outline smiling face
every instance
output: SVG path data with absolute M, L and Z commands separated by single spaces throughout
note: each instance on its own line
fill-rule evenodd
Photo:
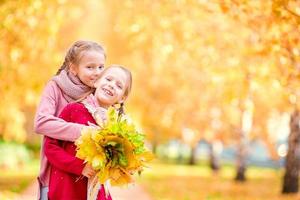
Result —
M 124 95 L 129 83 L 128 77 L 126 73 L 123 69 L 115 67 L 111 67 L 104 71 L 100 78 L 98 80 L 95 85 L 96 87 L 95 97 L 98 99 L 99 105 L 105 108 L 107 108 L 117 103 L 121 103 L 122 102 L 126 99 L 125 95 Z
M 104 67 L 105 57 L 103 53 L 102 52 L 93 50 L 88 50 L 90 51 L 86 51 L 82 52 L 81 58 L 77 64 L 71 64 L 70 68 L 70 72 L 72 73 L 76 76 L 86 85 L 90 87 L 94 87 L 95 82 L 96 82 L 100 75 Z

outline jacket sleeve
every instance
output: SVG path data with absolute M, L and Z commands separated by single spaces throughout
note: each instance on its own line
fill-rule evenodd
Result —
M 42 95 L 40 103 L 37 110 L 34 122 L 34 129 L 36 133 L 44 135 L 53 138 L 61 140 L 70 141 L 75 141 L 80 135 L 80 130 L 85 125 L 68 122 L 55 116 L 56 111 L 57 113 L 58 95 L 58 87 L 54 81 L 50 81 L 46 86 Z
M 68 153 L 60 146 L 59 141 L 59 140 L 48 137 L 45 137 L 44 149 L 46 157 L 47 157 L 50 164 L 63 171 L 74 174 L 79 175 L 81 175 L 84 167 L 85 166 L 84 161 Z

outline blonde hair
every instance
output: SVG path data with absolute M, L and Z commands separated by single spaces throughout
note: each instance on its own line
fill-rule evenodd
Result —
M 80 40 L 81 41 L 76 41 L 69 49 L 66 54 L 64 61 L 62 65 L 57 72 L 56 75 L 60 74 L 61 71 L 65 69 L 68 70 L 71 63 L 76 64 L 78 64 L 82 56 L 82 52 L 90 50 L 93 50 L 98 51 L 103 54 L 106 59 L 106 56 L 105 51 L 103 47 L 97 43 L 92 41 L 88 41 Z

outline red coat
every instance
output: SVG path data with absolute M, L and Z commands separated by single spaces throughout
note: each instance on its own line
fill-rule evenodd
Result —
M 82 171 L 85 165 L 81 159 L 75 157 L 76 153 L 76 146 L 73 142 L 63 141 L 55 139 L 46 136 L 44 146 L 46 155 L 51 165 L 51 169 L 49 187 L 48 198 L 51 200 L 87 200 L 87 183 L 88 179 L 82 175 Z M 59 117 L 63 119 L 68 122 L 72 122 L 81 124 L 88 125 L 88 122 L 96 124 L 96 123 L 92 116 L 88 111 L 83 104 L 79 103 L 71 103 L 66 106 L 63 110 Z M 105 194 L 103 185 L 98 195 L 98 200 L 111 200 L 111 197 L 105 198 Z

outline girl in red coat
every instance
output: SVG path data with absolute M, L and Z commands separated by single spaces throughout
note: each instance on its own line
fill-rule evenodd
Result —
M 96 172 L 89 165 L 84 163 L 84 161 L 76 157 L 76 145 L 72 142 L 64 141 L 46 137 L 45 146 L 45 154 L 49 161 L 51 166 L 50 180 L 49 187 L 48 198 L 51 200 L 87 200 L 87 185 L 88 179 L 94 176 Z M 65 120 L 65 121 L 87 125 L 91 123 L 96 124 L 95 117 L 99 120 L 105 120 L 105 112 L 107 108 L 116 104 L 120 104 L 122 111 L 124 101 L 125 101 L 131 89 L 132 80 L 130 71 L 123 67 L 118 65 L 112 65 L 104 70 L 95 85 L 96 89 L 95 94 L 90 95 L 80 103 L 73 103 L 69 104 L 65 107 L 59 117 Z M 103 185 L 102 185 L 96 199 L 101 200 L 111 200 L 111 196 L 105 193 Z M 97 107 L 96 111 L 91 114 L 87 108 L 94 107 L 89 105 L 93 102 Z

